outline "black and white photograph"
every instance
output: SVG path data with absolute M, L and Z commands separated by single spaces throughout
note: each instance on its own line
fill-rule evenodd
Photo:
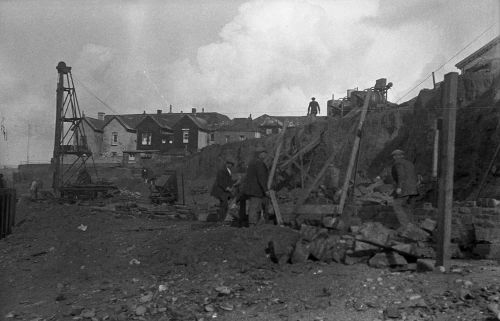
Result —
M 0 0 L 0 320 L 53 321 L 210 321 L 500 321 L 500 0 Z

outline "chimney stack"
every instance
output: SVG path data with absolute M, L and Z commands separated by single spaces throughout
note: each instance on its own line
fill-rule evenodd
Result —
M 197 111 L 196 108 L 192 108 L 192 114 L 196 115 Z
M 104 112 L 99 112 L 97 113 L 98 119 L 99 120 L 104 120 L 105 114 Z
M 204 108 L 202 108 L 202 113 L 204 113 Z
M 160 109 L 158 109 L 157 112 L 157 114 L 162 114 L 162 110 Z
M 172 106 L 170 103 L 169 109 L 169 113 L 172 113 Z

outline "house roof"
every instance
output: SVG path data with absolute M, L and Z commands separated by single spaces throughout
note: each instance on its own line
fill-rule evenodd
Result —
M 105 121 L 94 118 L 86 116 L 83 116 L 83 118 L 89 125 L 94 131 L 102 132 L 102 130 L 104 126 L 104 122 Z
M 220 131 L 229 131 L 248 132 L 257 132 L 258 130 L 257 126 L 256 126 L 251 118 L 234 118 L 229 124 L 222 126 L 217 130 Z
M 210 128 L 207 121 L 201 118 L 194 116 L 190 114 L 185 114 L 182 118 L 186 117 L 190 119 L 198 128 L 203 130 L 206 131 L 210 131 Z
M 469 63 L 482 55 L 492 48 L 500 43 L 500 35 L 499 35 L 489 42 L 459 62 L 455 65 L 458 69 L 462 69 Z
M 201 113 L 192 114 L 186 113 L 179 113 L 143 114 L 130 114 L 110 115 L 106 115 L 104 119 L 104 124 L 101 128 L 107 125 L 111 120 L 115 118 L 129 131 L 134 131 L 137 126 L 145 117 L 149 116 L 159 124 L 163 128 L 172 128 L 178 120 L 187 115 L 199 119 L 203 120 L 197 127 L 211 129 L 217 128 L 230 122 L 230 118 L 225 115 L 215 112 L 203 112 Z
M 283 126 L 283 124 L 287 124 L 287 127 L 291 127 L 300 126 L 306 123 L 307 119 L 307 116 L 272 116 L 265 114 L 260 116 L 254 120 L 254 124 L 260 127 L 279 126 Z
M 136 132 L 135 128 L 145 117 L 145 115 L 141 114 L 139 115 L 106 115 L 104 119 L 105 124 L 104 124 L 103 128 L 109 124 L 113 119 L 116 119 L 127 131 L 132 132 Z

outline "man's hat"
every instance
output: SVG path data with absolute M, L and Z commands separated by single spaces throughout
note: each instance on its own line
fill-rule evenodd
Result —
M 235 159 L 233 157 L 229 156 L 227 157 L 226 158 L 226 163 L 231 163 L 233 165 L 237 164 L 236 163 Z
M 262 152 L 267 152 L 267 151 L 264 147 L 260 146 L 259 146 L 255 149 L 255 153 L 260 154 Z
M 315 97 L 310 98 L 313 100 L 315 100 Z
M 394 150 L 391 154 L 392 156 L 399 155 L 404 155 L 404 151 L 400 150 L 401 149 L 398 149 Z

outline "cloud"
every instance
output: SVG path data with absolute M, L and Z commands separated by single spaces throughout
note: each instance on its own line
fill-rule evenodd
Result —
M 362 32 L 362 27 L 358 24 L 362 18 L 375 13 L 375 7 L 361 12 L 353 7 L 347 9 L 343 3 L 339 3 L 339 8 L 320 1 L 254 1 L 242 5 L 237 16 L 221 30 L 220 41 L 200 47 L 195 61 L 184 59 L 166 66 L 164 86 L 176 105 L 203 105 L 228 114 L 258 112 L 287 114 L 302 113 L 311 95 L 321 94 L 326 97 L 331 95 L 334 83 L 349 87 L 354 82 L 360 68 L 358 59 L 373 41 L 373 35 Z M 279 106 L 276 101 L 287 101 L 287 106 Z M 334 20 L 342 8 L 342 18 Z M 356 52 L 354 56 L 347 52 Z M 255 111 L 257 105 L 260 109 Z
M 401 96 L 425 75 L 433 71 L 430 67 L 444 62 L 444 57 L 451 57 L 466 40 L 470 41 L 485 25 L 484 18 L 493 15 L 486 10 L 494 2 L 485 0 L 474 12 L 475 2 L 466 0 L 458 1 L 413 1 L 398 2 L 358 1 L 354 2 L 334 1 L 283 0 L 267 1 L 256 0 L 244 4 L 240 7 L 238 15 L 220 31 L 220 40 L 198 48 L 196 59 L 183 59 L 166 66 L 163 87 L 171 101 L 177 106 L 198 105 L 234 116 L 263 113 L 296 115 L 305 113 L 308 100 L 313 94 L 324 105 L 334 92 L 337 98 L 344 96 L 347 89 L 355 87 L 362 89 L 373 86 L 377 78 L 387 78 L 395 84 L 388 98 L 397 98 Z M 441 72 L 454 70 L 452 60 Z M 455 35 L 454 30 L 463 30 L 459 36 Z M 276 102 L 287 102 L 281 106 Z

